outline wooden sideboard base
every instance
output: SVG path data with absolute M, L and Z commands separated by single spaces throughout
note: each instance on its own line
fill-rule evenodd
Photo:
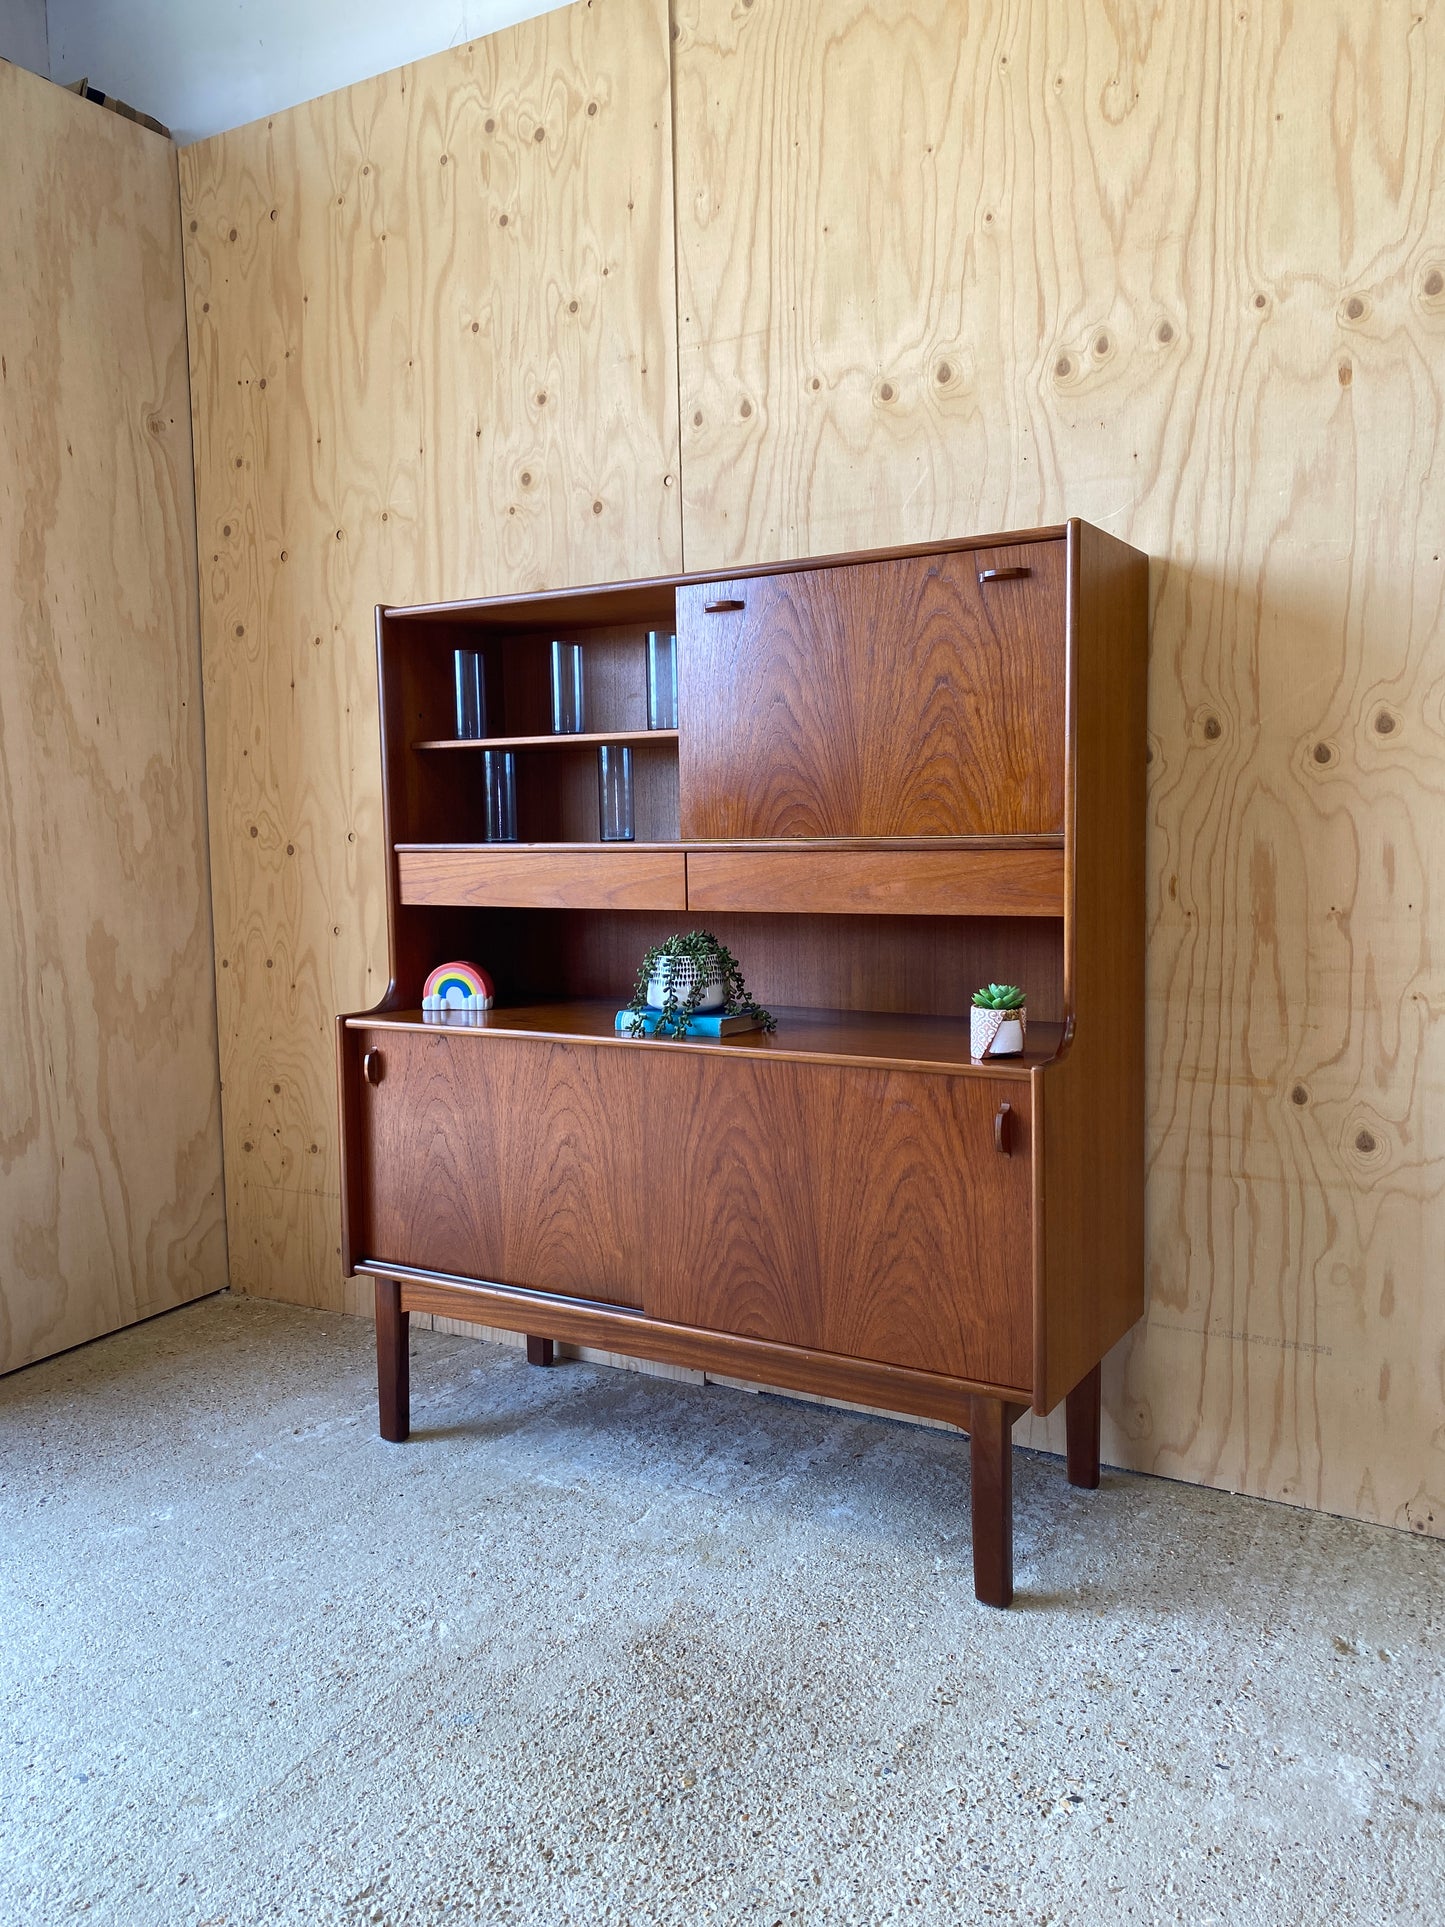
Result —
M 704 1369 L 836 1399 L 945 1420 L 966 1428 L 970 1441 L 974 1592 L 981 1603 L 1006 1608 L 1013 1599 L 1012 1428 L 1029 1406 L 1016 1389 L 974 1386 L 960 1380 L 731 1335 L 665 1324 L 631 1310 L 468 1281 L 363 1262 L 356 1269 L 374 1275 L 380 1433 L 388 1442 L 405 1442 L 410 1426 L 408 1326 L 412 1309 L 525 1334 L 528 1364 L 551 1366 L 557 1341 L 587 1344 L 652 1360 Z M 1079 1487 L 1099 1485 L 1099 1370 L 1097 1365 L 1067 1396 L 1068 1480 Z M 540 1336 L 535 1327 L 546 1324 L 552 1335 Z
M 355 1271 L 398 1286 L 395 1315 L 378 1299 L 378 1320 L 417 1311 L 502 1329 L 736 1377 L 850 1403 L 967 1426 L 969 1397 L 982 1396 L 1028 1404 L 1028 1390 L 649 1318 L 635 1308 L 520 1288 L 476 1282 L 449 1275 L 368 1260 L 357 1262 Z

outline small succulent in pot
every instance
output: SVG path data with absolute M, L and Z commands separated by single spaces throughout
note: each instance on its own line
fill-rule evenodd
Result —
M 764 1031 L 776 1030 L 776 1019 L 751 998 L 735 956 L 708 931 L 694 931 L 649 948 L 642 959 L 629 1007 L 636 1017 L 629 1034 L 641 1035 L 647 1013 L 657 1012 L 656 1037 L 684 1037 L 691 1017 L 704 1013 L 753 1017 Z
M 1019 1054 L 1024 1050 L 1027 1017 L 1025 993 L 1019 986 L 991 983 L 975 991 L 972 998 L 970 1037 L 971 1054 L 976 1060 Z

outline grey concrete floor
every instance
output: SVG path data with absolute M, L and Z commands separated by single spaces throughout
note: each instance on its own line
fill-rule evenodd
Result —
M 369 1328 L 353 1321 L 220 1297 L 0 1380 L 0 1923 L 114 1922 L 123 1927 L 488 1923 L 1295 1923 L 1445 1921 L 1445 1545 L 1159 1481 L 1108 1474 L 1098 1494 L 1072 1492 L 1055 1459 L 1017 1455 L 1018 1606 L 997 1614 L 971 1598 L 965 1446 L 950 1434 L 719 1388 L 696 1388 L 580 1364 L 531 1371 L 515 1351 L 424 1331 L 413 1336 L 415 1439 L 390 1448 L 375 1437 Z

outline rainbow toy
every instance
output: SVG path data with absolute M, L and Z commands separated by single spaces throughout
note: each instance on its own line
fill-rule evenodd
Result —
M 482 1022 L 484 1013 L 491 1008 L 494 1000 L 494 987 L 488 973 L 466 961 L 453 961 L 436 967 L 426 979 L 422 1003 L 423 1021 L 469 1024 Z

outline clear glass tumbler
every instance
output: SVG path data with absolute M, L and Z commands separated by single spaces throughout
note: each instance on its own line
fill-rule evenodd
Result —
M 574 642 L 553 640 L 551 646 L 552 729 L 554 733 L 580 733 L 584 730 L 583 663 L 582 645 Z
M 487 735 L 484 672 L 484 659 L 481 651 L 473 649 L 456 649 L 455 654 L 455 711 L 456 735 L 458 739 L 475 740 Z
M 647 685 L 647 713 L 649 730 L 676 729 L 678 725 L 678 691 L 676 635 L 668 632 L 648 631 L 646 638 Z
M 488 842 L 510 842 L 518 840 L 514 754 L 510 751 L 486 750 L 482 752 L 484 782 L 485 838 Z
M 598 754 L 599 821 L 601 841 L 634 841 L 634 823 L 632 753 L 627 745 L 601 745 Z

